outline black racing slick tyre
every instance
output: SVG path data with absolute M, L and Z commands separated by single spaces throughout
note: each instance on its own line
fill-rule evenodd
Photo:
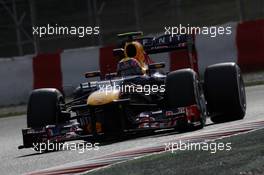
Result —
M 185 107 L 196 104 L 200 107 L 201 113 L 202 114 L 201 119 L 201 125 L 198 127 L 192 127 L 188 125 L 187 121 L 183 121 L 179 120 L 178 122 L 178 126 L 177 126 L 179 131 L 183 131 L 196 129 L 200 129 L 204 127 L 206 118 L 206 109 L 205 100 L 202 100 L 203 96 L 202 88 L 201 90 L 199 87 L 199 81 L 196 72 L 191 69 L 180 69 L 182 70 L 178 70 L 171 72 L 167 75 L 166 82 L 165 87 L 166 85 L 166 105 L 168 108 L 172 108 Z
M 222 63 L 218 64 L 212 65 L 206 69 L 204 79 L 204 84 L 205 94 L 208 105 L 208 110 L 211 116 L 211 120 L 215 123 L 218 123 L 230 121 L 242 119 L 244 118 L 246 111 L 246 97 L 244 84 L 241 73 L 240 69 L 237 64 L 233 63 Z
M 64 101 L 63 95 L 56 89 L 48 88 L 45 88 L 41 89 L 37 89 L 32 92 L 29 98 L 27 110 L 27 126 L 30 128 L 36 128 L 43 127 L 47 125 L 54 125 L 58 123 L 59 117 L 61 111 L 60 109 L 60 105 L 65 102 Z

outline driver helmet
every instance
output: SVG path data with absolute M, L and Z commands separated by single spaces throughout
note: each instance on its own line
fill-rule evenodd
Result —
M 143 47 L 142 44 L 136 41 L 131 42 L 127 43 L 126 44 L 124 48 L 125 56 L 127 58 L 133 58 L 137 60 L 138 61 L 141 68 L 144 73 L 146 72 L 147 68 L 147 66 L 145 62 L 145 55 L 146 55 Z

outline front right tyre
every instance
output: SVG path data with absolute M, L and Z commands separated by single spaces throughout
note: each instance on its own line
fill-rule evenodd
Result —
M 58 123 L 60 114 L 61 112 L 61 104 L 65 103 L 64 102 L 64 99 L 62 94 L 56 89 L 50 88 L 41 88 L 43 89 L 39 89 L 33 90 L 29 98 L 27 109 L 27 126 L 30 128 L 37 128 L 44 127 L 47 125 L 55 125 Z

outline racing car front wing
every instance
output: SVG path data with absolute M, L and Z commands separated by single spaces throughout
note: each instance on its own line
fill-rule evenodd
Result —
M 103 128 L 99 131 L 97 127 L 97 119 L 94 109 L 90 110 L 91 123 L 88 123 L 91 128 L 91 133 L 84 132 L 79 123 L 75 119 L 59 125 L 48 125 L 41 128 L 27 128 L 22 130 L 23 140 L 23 145 L 19 146 L 18 149 L 27 148 L 31 148 L 34 144 L 39 143 L 45 143 L 49 142 L 58 143 L 63 143 L 68 141 L 79 140 L 88 140 L 93 141 L 103 139 L 106 137 Z M 193 105 L 186 107 L 181 107 L 176 109 L 162 110 L 142 112 L 135 118 L 134 128 L 128 128 L 124 119 L 126 114 L 125 111 L 120 110 L 121 117 L 117 118 L 122 121 L 119 122 L 120 126 L 120 130 L 124 133 L 128 133 L 143 132 L 149 130 L 159 130 L 171 128 L 177 128 L 178 125 L 184 122 L 187 124 L 196 126 L 201 124 L 201 114 L 199 109 L 197 105 Z

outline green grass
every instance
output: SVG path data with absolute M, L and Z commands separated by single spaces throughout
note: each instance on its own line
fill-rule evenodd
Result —
M 20 111 L 18 112 L 11 112 L 0 114 L 0 118 L 13 117 L 13 116 L 24 115 L 26 114 L 26 111 Z
M 245 86 L 247 87 L 252 86 L 263 85 L 264 83 L 264 81 L 256 81 L 252 82 L 245 82 Z
M 217 153 L 213 154 L 207 151 L 179 151 L 175 153 L 165 153 L 149 156 L 118 164 L 88 173 L 85 175 L 137 175 L 150 174 L 154 175 L 167 174 L 165 175 L 184 174 L 206 175 L 215 174 L 226 174 L 230 175 L 235 174 L 263 174 L 264 170 L 264 129 L 246 134 L 220 140 L 216 141 L 226 143 L 231 142 L 232 148 L 230 151 L 218 151 Z

